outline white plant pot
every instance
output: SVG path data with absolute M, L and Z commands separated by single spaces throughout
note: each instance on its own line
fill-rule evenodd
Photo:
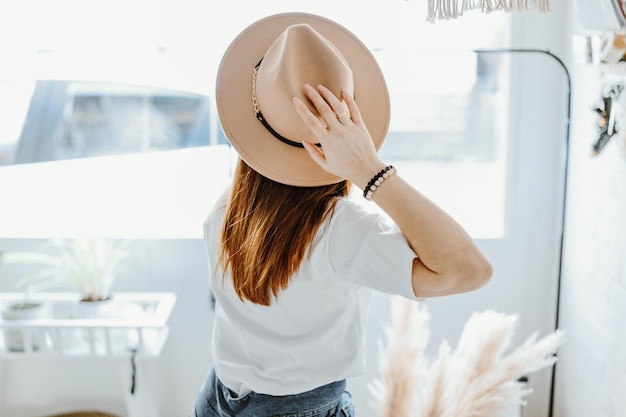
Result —
M 79 301 L 76 306 L 76 314 L 77 318 L 91 319 L 106 318 L 113 318 L 117 316 L 116 305 L 117 305 L 112 298 L 107 298 L 109 299 L 98 301 Z
M 4 329 L 5 342 L 9 351 L 24 351 L 29 344 L 33 350 L 38 350 L 43 343 L 43 337 L 41 333 L 33 329 L 26 329 L 18 328 L 14 329 L 8 328 Z M 46 309 L 44 304 L 32 300 L 27 302 L 16 302 L 6 305 L 2 310 L 2 317 L 6 320 L 18 320 L 41 319 L 46 317 Z

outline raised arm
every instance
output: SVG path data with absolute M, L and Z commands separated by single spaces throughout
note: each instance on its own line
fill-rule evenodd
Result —
M 386 212 L 402 231 L 417 257 L 413 262 L 412 279 L 414 294 L 419 297 L 432 297 L 470 291 L 483 286 L 492 276 L 492 267 L 467 233 L 455 220 L 402 179 L 400 173 L 388 177 L 372 195 L 372 199 Z M 308 85 L 304 88 L 321 116 L 315 116 L 300 99 L 294 98 L 294 104 L 297 111 L 322 145 L 321 149 L 309 143 L 303 144 L 311 157 L 325 170 L 350 181 L 363 190 L 371 178 L 385 166 L 376 153 L 373 143 L 354 100 L 344 90 L 342 102 L 331 92 L 322 86 L 316 89 Z M 336 117 L 347 111 L 350 117 Z

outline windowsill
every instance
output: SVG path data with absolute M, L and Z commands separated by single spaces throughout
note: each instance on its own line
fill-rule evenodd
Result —
M 230 180 L 231 152 L 228 145 L 177 150 L 7 166 L 0 168 L 0 182 L 3 196 L 0 208 L 0 238 L 65 238 L 93 236 L 115 238 L 181 239 L 202 237 L 202 223 Z

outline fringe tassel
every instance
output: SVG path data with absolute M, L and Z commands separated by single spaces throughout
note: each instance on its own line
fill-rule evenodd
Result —
M 515 12 L 522 12 L 533 9 L 543 13 L 550 13 L 550 0 L 428 0 L 428 15 L 426 20 L 432 23 L 436 20 L 445 20 L 457 18 L 472 10 L 479 10 L 484 13 L 490 13 L 496 11 Z

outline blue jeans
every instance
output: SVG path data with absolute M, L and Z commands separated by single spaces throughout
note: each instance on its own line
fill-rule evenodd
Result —
M 233 416 L 242 417 L 355 417 L 354 408 L 350 394 L 345 389 L 345 380 L 332 383 L 301 394 L 282 396 L 273 396 L 251 392 L 239 398 L 233 398 L 229 390 L 221 383 L 212 369 L 198 396 L 191 417 L 229 417 Z

